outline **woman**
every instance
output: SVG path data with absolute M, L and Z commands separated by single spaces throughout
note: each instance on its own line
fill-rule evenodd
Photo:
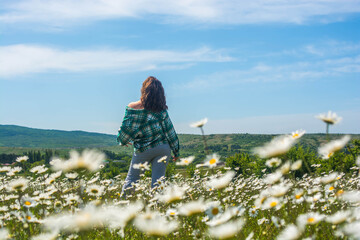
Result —
M 171 149 L 174 155 L 173 160 L 176 161 L 179 156 L 179 142 L 178 138 L 168 114 L 164 90 L 160 81 L 154 77 L 150 76 L 143 82 L 141 90 L 141 97 L 139 101 L 130 103 L 126 108 L 125 115 L 117 136 L 117 141 L 120 145 L 125 146 L 129 144 L 134 146 L 134 151 L 129 170 L 122 191 L 123 196 L 126 190 L 132 189 L 132 184 L 139 180 L 141 171 L 141 167 L 148 163 L 152 164 L 152 187 L 155 187 L 156 181 L 165 175 L 166 167 L 168 162 L 171 158 Z M 162 158 L 166 156 L 166 159 Z

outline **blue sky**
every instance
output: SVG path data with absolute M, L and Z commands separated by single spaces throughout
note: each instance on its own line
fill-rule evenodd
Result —
M 115 134 L 121 123 L 126 105 L 140 97 L 141 84 L 149 75 L 156 76 L 164 85 L 171 118 L 178 133 L 201 133 L 196 129 L 189 128 L 189 124 L 206 117 L 210 120 L 205 127 L 205 133 L 287 133 L 301 128 L 309 132 L 324 132 L 326 126 L 313 116 L 332 110 L 343 117 L 343 121 L 329 130 L 335 133 L 360 133 L 360 0 L 309 0 L 287 1 L 269 0 L 235 1 L 203 0 L 173 1 L 157 0 L 151 1 L 83 0 L 79 1 L 47 0 L 8 1 L 0 0 L 0 124 L 13 124 L 37 128 L 88 131 Z

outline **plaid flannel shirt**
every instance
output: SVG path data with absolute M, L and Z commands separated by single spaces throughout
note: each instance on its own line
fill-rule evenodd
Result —
M 179 157 L 179 141 L 176 133 L 168 114 L 166 110 L 156 113 L 143 109 L 133 109 L 129 107 L 126 107 L 125 115 L 121 126 L 118 131 L 117 142 L 121 145 L 125 145 L 129 143 L 132 143 L 134 147 L 134 151 L 142 152 L 148 149 L 154 148 L 154 147 L 159 145 L 168 143 L 175 157 Z

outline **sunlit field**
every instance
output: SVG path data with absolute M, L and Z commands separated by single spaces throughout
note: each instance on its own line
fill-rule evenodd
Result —
M 14 165 L 1 167 L 0 239 L 144 239 L 148 238 L 173 239 L 360 239 L 360 179 L 359 174 L 360 158 L 353 155 L 354 166 L 346 173 L 332 171 L 299 175 L 297 173 L 302 167 L 312 167 L 305 159 L 291 160 L 283 159 L 284 154 L 304 135 L 306 131 L 296 131 L 291 134 L 278 136 L 263 146 L 254 149 L 253 153 L 266 161 L 262 177 L 239 175 L 239 167 L 221 164 L 220 156 L 215 153 L 209 153 L 203 163 L 195 165 L 193 156 L 178 160 L 178 172 L 164 179 L 160 179 L 156 188 L 150 189 L 151 178 L 146 173 L 149 166 L 145 164 L 135 166 L 144 171 L 140 180 L 126 196 L 120 196 L 125 177 L 119 175 L 111 179 L 106 179 L 101 170 L 104 166 L 105 155 L 97 150 L 86 150 L 80 153 L 72 151 L 68 159 L 53 158 L 49 167 L 42 165 L 25 170 L 23 164 L 28 157 L 19 157 Z M 344 136 L 319 147 L 318 153 L 326 163 L 335 153 L 346 147 L 350 140 L 350 136 Z M 194 164 L 194 171 L 190 175 L 183 169 Z M 164 165 L 168 159 L 159 159 Z M 194 126 L 202 128 L 205 123 Z

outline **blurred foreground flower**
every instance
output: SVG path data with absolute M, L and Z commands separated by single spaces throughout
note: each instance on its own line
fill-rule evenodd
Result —
M 206 185 L 208 188 L 217 189 L 221 189 L 226 187 L 231 181 L 235 175 L 236 173 L 233 171 L 229 171 L 224 174 L 224 175 L 219 178 L 214 178 L 210 180 L 206 183 Z
M 225 223 L 219 226 L 213 227 L 208 230 L 211 237 L 213 237 L 219 239 L 227 239 L 235 236 L 242 228 L 245 222 L 243 219 L 238 219 L 231 222 Z
M 292 224 L 290 224 L 278 235 L 277 239 L 280 240 L 294 240 L 299 239 L 302 233 L 296 225 Z
M 160 195 L 155 196 L 155 198 L 164 203 L 170 203 L 177 200 L 181 200 L 183 197 L 188 187 L 180 187 L 176 185 L 173 185 L 169 186 L 165 189 L 163 194 L 158 194 Z
M 23 191 L 27 188 L 29 181 L 28 179 L 22 178 L 17 178 L 19 179 L 15 179 L 9 182 L 8 187 L 9 191 Z
M 79 169 L 85 169 L 91 171 L 96 171 L 100 169 L 105 159 L 105 154 L 96 150 L 91 150 L 87 149 L 83 151 L 81 155 L 78 152 L 74 151 L 70 151 L 70 159 L 65 161 L 57 158 L 53 159 L 50 163 L 52 165 L 52 169 L 56 171 L 59 170 L 66 172 Z
M 291 136 L 287 135 L 282 135 L 277 137 L 276 137 L 262 147 L 258 147 L 253 149 L 253 153 L 257 154 L 262 158 L 267 158 L 279 156 L 285 153 L 294 145 L 296 141 L 295 142 L 296 139 Z
M 148 162 L 144 162 L 144 163 L 133 164 L 133 168 L 135 169 L 146 170 L 150 170 L 150 166 Z
M 345 135 L 343 138 L 336 140 L 330 142 L 322 146 L 318 149 L 318 153 L 320 154 L 323 159 L 329 159 L 336 151 L 340 150 L 349 142 L 351 138 L 349 135 Z
M 189 216 L 199 213 L 204 212 L 206 209 L 206 205 L 203 199 L 201 197 L 199 200 L 190 202 L 184 204 L 179 207 L 179 213 L 180 215 Z
M 143 215 L 140 215 L 135 218 L 134 225 L 141 231 L 150 236 L 165 236 L 172 232 L 178 228 L 178 223 L 174 221 L 169 222 L 162 216 L 157 214 L 153 216 L 148 216 L 145 214 L 141 214 Z
M 282 160 L 278 158 L 272 158 L 268 160 L 267 160 L 265 164 L 266 166 L 271 167 L 276 167 L 280 165 L 282 161 Z

